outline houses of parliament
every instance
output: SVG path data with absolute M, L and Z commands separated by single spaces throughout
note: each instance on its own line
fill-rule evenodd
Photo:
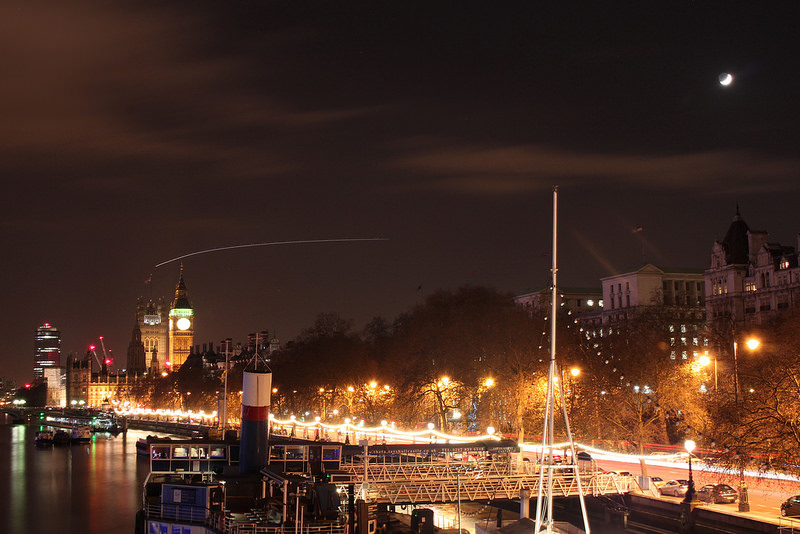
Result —
M 65 367 L 58 367 L 57 350 L 41 351 L 45 356 L 37 356 L 37 366 L 44 368 L 43 377 L 47 384 L 47 406 L 83 406 L 98 407 L 145 397 L 153 378 L 166 376 L 171 372 L 176 372 L 192 358 L 210 372 L 222 371 L 225 367 L 250 358 L 256 351 L 261 354 L 273 352 L 279 347 L 279 340 L 270 338 L 267 331 L 249 334 L 246 344 L 234 343 L 231 338 L 226 338 L 215 349 L 214 342 L 194 346 L 195 314 L 189 298 L 182 267 L 171 303 L 167 306 L 163 299 L 151 300 L 138 299 L 131 339 L 128 347 L 126 372 L 117 375 L 109 371 L 109 361 L 92 346 L 83 357 L 69 355 Z M 51 339 L 46 345 L 51 348 L 59 344 L 51 340 L 58 330 L 48 325 L 48 330 L 39 329 L 43 339 Z
M 127 352 L 127 372 L 122 375 L 110 373 L 108 367 L 109 361 L 104 354 L 98 355 L 95 347 L 90 347 L 82 358 L 70 355 L 66 362 L 63 387 L 59 387 L 58 381 L 48 380 L 47 404 L 102 406 L 109 399 L 120 398 L 123 390 L 133 390 L 149 376 L 160 376 L 171 371 L 177 371 L 186 361 L 192 351 L 194 336 L 194 310 L 189 302 L 182 265 L 171 306 L 167 307 L 162 299 L 145 301 L 141 296 L 137 301 L 132 337 Z M 92 373 L 93 360 L 97 363 L 100 372 Z

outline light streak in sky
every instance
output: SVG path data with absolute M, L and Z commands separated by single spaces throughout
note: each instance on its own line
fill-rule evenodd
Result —
M 281 245 L 296 244 L 333 243 L 373 241 L 387 241 L 387 238 L 341 238 L 337 239 L 322 239 L 304 240 L 282 241 L 259 243 L 254 243 L 220 247 L 198 251 L 173 258 L 157 264 L 155 268 L 189 257 L 214 252 L 234 249 Z

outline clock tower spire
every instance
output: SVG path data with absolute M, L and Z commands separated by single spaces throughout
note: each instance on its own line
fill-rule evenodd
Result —
M 183 273 L 183 265 L 181 264 L 179 279 L 176 287 L 175 294 L 169 313 L 169 359 L 167 363 L 176 371 L 186 360 L 193 344 L 194 324 L 194 312 L 189 301 Z

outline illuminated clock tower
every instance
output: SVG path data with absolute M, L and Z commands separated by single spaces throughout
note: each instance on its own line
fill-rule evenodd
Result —
M 169 312 L 169 356 L 168 363 L 175 372 L 185 362 L 193 346 L 194 324 L 194 312 L 188 299 L 183 274 L 183 265 L 181 265 L 180 276 L 175 292 L 175 296 Z

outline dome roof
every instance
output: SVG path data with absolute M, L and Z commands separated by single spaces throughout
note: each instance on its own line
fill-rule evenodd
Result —
M 746 264 L 749 260 L 749 242 L 748 233 L 750 229 L 747 224 L 741 217 L 737 207 L 736 214 L 728 229 L 728 230 L 722 242 L 726 252 L 726 262 L 729 264 Z

